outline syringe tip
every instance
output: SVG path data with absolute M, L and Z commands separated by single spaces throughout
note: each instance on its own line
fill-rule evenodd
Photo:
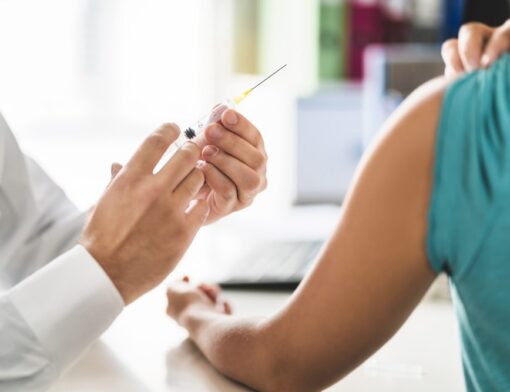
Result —
M 265 82 L 272 77 L 277 73 L 287 66 L 287 64 L 286 64 L 279 68 L 260 82 L 251 88 L 245 91 L 240 95 L 234 98 L 233 99 L 234 103 L 237 105 L 241 103 L 253 90 Z
M 236 96 L 233 100 L 236 105 L 240 104 L 247 96 L 251 93 L 252 89 L 249 89 L 245 91 L 240 95 Z

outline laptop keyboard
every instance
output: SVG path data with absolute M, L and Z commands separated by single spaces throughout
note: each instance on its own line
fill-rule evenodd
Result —
M 225 277 L 220 283 L 223 287 L 244 288 L 291 288 L 297 286 L 304 276 L 322 247 L 323 241 L 289 241 L 287 242 L 281 242 L 263 243 L 240 257 L 239 261 L 228 272 Z

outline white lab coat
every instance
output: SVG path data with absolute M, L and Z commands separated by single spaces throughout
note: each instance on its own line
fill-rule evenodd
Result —
M 38 391 L 47 389 L 113 321 L 123 308 L 124 304 L 117 290 L 99 265 L 85 249 L 77 244 L 79 234 L 84 223 L 84 214 L 79 212 L 62 191 L 33 160 L 23 155 L 4 119 L 0 115 L 0 391 Z

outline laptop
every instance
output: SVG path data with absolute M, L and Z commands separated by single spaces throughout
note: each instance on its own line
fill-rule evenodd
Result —
M 247 250 L 244 255 L 240 255 L 237 265 L 231 266 L 219 283 L 224 289 L 275 290 L 294 290 L 312 266 L 322 247 L 324 241 L 316 240 L 298 240 L 294 241 L 285 241 L 263 242 Z

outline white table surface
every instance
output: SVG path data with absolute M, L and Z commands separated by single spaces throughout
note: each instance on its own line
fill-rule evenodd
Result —
M 58 383 L 51 392 L 70 391 L 107 391 L 111 392 L 150 391 L 243 391 L 247 389 L 226 379 L 212 368 L 187 337 L 187 333 L 165 316 L 165 287 L 161 287 L 127 308 L 106 333 Z M 463 383 L 456 322 L 450 302 L 423 302 L 416 310 L 397 334 L 381 350 L 342 381 L 332 387 L 330 391 L 429 391 L 434 390 L 463 391 Z M 277 293 L 228 292 L 236 313 L 246 315 L 269 315 L 285 303 L 289 294 Z

